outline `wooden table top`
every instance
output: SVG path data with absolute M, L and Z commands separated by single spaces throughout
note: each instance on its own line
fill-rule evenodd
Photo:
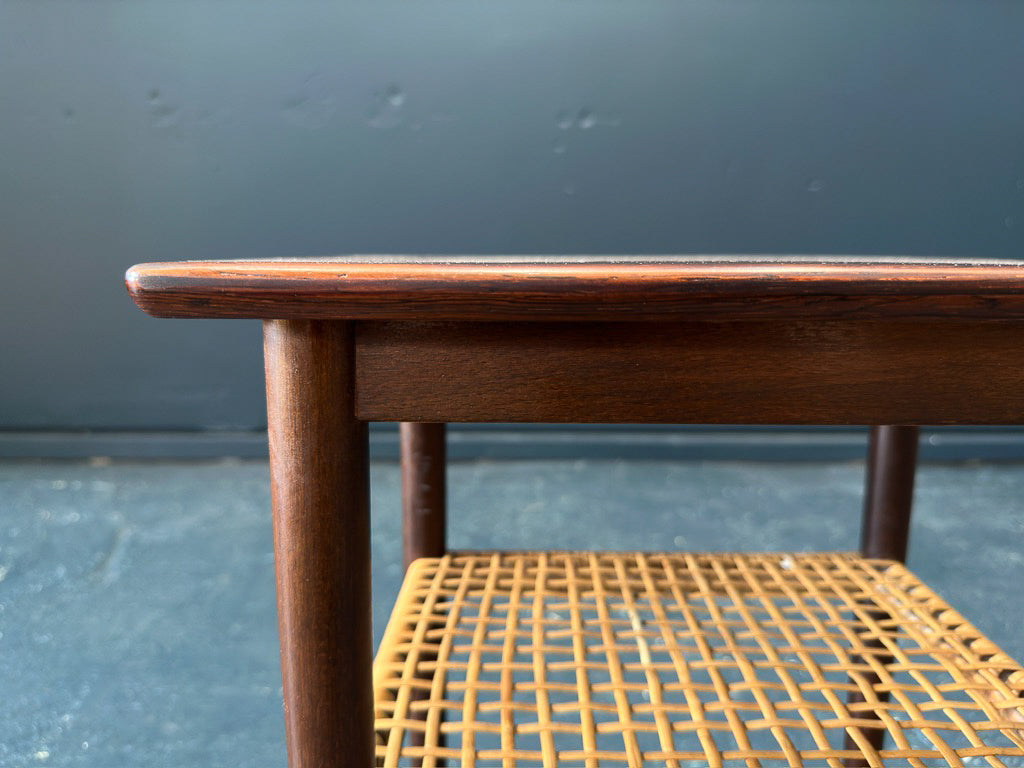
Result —
M 1024 261 L 868 256 L 457 256 L 355 256 L 235 261 L 196 261 L 138 264 L 127 271 L 126 284 L 135 302 L 149 314 L 162 317 L 295 318 L 449 321 L 587 321 L 681 319 L 763 319 L 786 316 L 821 317 L 1024 319 Z

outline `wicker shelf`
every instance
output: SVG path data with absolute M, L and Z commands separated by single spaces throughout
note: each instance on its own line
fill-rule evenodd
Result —
M 739 555 L 589 553 L 465 553 L 417 561 L 410 567 L 374 666 L 379 765 L 545 766 L 842 765 L 843 759 L 863 756 L 869 765 L 1024 765 L 1024 671 L 901 565 L 847 554 Z M 882 750 L 874 750 L 864 733 L 883 728 L 887 734 Z

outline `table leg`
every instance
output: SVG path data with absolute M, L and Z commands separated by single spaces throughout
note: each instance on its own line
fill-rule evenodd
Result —
M 906 558 L 919 437 L 919 428 L 914 426 L 872 426 L 868 458 L 865 507 L 863 519 L 861 549 L 864 557 L 893 559 L 903 562 Z
M 442 557 L 446 551 L 446 424 L 440 423 L 401 422 L 400 427 L 403 516 L 403 559 L 406 570 L 414 560 L 423 557 Z M 410 746 L 424 746 L 424 734 L 417 731 L 410 736 Z M 429 691 L 418 689 L 411 694 L 414 701 L 429 698 Z M 421 663 L 428 664 L 436 660 L 434 653 L 424 652 L 420 656 Z M 427 720 L 428 710 L 420 710 L 409 715 L 417 720 Z M 414 765 L 421 765 L 423 761 L 415 760 Z M 438 629 L 442 625 L 436 624 L 431 629 Z
M 365 768 L 374 764 L 372 669 L 372 639 L 367 426 L 354 417 L 354 364 L 352 324 L 344 321 L 266 320 L 264 334 L 279 617 L 289 763 L 292 768 Z
M 864 557 L 889 559 L 904 562 L 906 558 L 920 428 L 913 426 L 874 426 L 871 430 L 868 454 L 864 512 L 862 522 L 861 552 Z M 882 749 L 886 732 L 881 729 L 865 730 L 865 736 L 875 749 Z M 849 759 L 845 761 L 847 768 L 860 768 L 869 764 L 864 759 Z M 865 697 L 858 692 L 848 695 L 848 704 L 864 703 Z M 846 749 L 856 749 L 857 745 L 849 734 L 846 735 Z M 864 643 L 869 647 L 881 649 L 884 645 L 878 639 Z M 878 697 L 882 702 L 890 699 L 887 691 L 879 691 Z M 876 675 L 872 674 L 868 676 L 873 685 L 879 682 Z M 875 618 L 886 619 L 887 614 L 878 614 Z
M 422 557 L 442 557 L 446 552 L 446 427 L 444 423 L 416 423 L 404 422 L 400 424 L 403 501 L 403 543 L 404 565 L 407 569 L 412 560 Z

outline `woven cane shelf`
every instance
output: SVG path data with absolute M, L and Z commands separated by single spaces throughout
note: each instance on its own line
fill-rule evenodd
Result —
M 841 766 L 844 758 L 862 757 L 872 766 L 1024 765 L 1024 670 L 901 565 L 846 554 L 740 555 L 585 553 L 477 553 L 418 560 L 410 567 L 374 665 L 378 765 L 544 766 Z M 882 750 L 874 750 L 864 733 L 881 727 L 887 734 Z M 857 749 L 843 747 L 848 733 Z

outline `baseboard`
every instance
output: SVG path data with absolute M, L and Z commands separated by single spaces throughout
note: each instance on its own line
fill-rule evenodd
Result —
M 595 459 L 655 460 L 814 461 L 844 461 L 864 458 L 867 432 L 864 428 L 719 427 L 654 426 L 456 425 L 449 426 L 449 455 L 452 460 Z M 98 457 L 147 460 L 188 460 L 224 457 L 263 458 L 268 454 L 265 431 L 192 431 L 170 432 L 126 431 L 0 431 L 0 459 L 82 459 Z M 1024 428 L 926 428 L 922 430 L 921 460 L 941 462 L 986 461 L 1024 461 Z M 398 459 L 398 437 L 395 425 L 373 424 L 370 437 L 371 455 L 378 460 Z

